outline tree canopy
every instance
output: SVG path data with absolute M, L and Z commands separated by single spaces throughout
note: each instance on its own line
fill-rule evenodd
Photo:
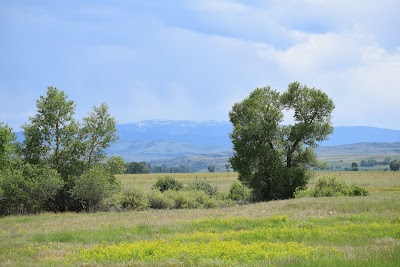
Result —
M 334 102 L 321 90 L 301 85 L 297 82 L 289 84 L 287 91 L 280 93 L 269 86 L 255 89 L 249 96 L 242 101 L 235 104 L 229 114 L 230 120 L 233 125 L 233 130 L 230 136 L 233 144 L 234 154 L 230 161 L 233 169 L 239 173 L 239 180 L 245 185 L 252 189 L 256 199 L 263 200 L 279 199 L 293 197 L 296 188 L 305 186 L 308 180 L 307 167 L 318 165 L 314 149 L 334 131 L 331 125 L 331 114 L 334 108 Z M 283 125 L 285 111 L 289 114 L 293 114 L 293 124 Z
M 96 207 L 98 199 L 94 202 L 92 196 L 84 196 L 90 191 L 81 189 L 90 184 L 86 179 L 96 179 L 102 182 L 106 176 L 108 184 L 100 189 L 105 191 L 118 188 L 116 180 L 112 178 L 115 173 L 124 171 L 124 163 L 122 158 L 113 157 L 108 161 L 105 156 L 104 149 L 117 139 L 115 118 L 108 113 L 108 106 L 104 103 L 97 107 L 79 122 L 74 118 L 75 110 L 75 104 L 64 92 L 54 87 L 48 87 L 46 95 L 40 96 L 36 103 L 37 111 L 35 115 L 29 118 L 29 123 L 22 126 L 25 138 L 22 145 L 18 144 L 12 131 L 8 126 L 0 123 L 0 199 L 4 200 L 3 210 L 0 209 L 0 213 L 36 212 L 42 210 L 61 211 L 72 210 L 77 211 L 82 209 L 84 203 L 89 202 L 88 208 Z M 102 191 L 100 198 L 108 195 Z

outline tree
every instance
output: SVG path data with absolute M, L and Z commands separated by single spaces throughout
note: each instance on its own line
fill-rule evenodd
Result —
M 51 166 L 56 169 L 58 173 L 62 173 L 62 166 L 69 154 L 64 152 L 70 145 L 74 135 L 77 131 L 77 125 L 73 117 L 75 106 L 74 102 L 67 99 L 67 95 L 63 92 L 54 87 L 48 87 L 46 96 L 41 96 L 37 102 L 37 114 L 29 118 L 30 124 L 23 125 L 25 138 L 24 143 L 24 154 L 26 162 L 34 164 L 46 164 Z
M 391 171 L 399 171 L 400 169 L 400 161 L 396 159 L 396 160 L 391 161 L 390 163 L 390 167 Z
M 12 168 L 21 159 L 19 151 L 19 145 L 16 141 L 16 137 L 11 128 L 6 125 L 7 124 L 1 123 L 0 124 L 0 172 L 7 169 Z
M 23 126 L 25 138 L 22 149 L 25 162 L 31 164 L 42 166 L 48 166 L 55 169 L 61 176 L 64 182 L 64 185 L 59 192 L 53 203 L 49 203 L 49 209 L 56 211 L 74 210 L 77 211 L 81 209 L 79 202 L 71 193 L 75 185 L 76 179 L 86 171 L 97 165 L 101 164 L 105 159 L 104 149 L 108 147 L 110 143 L 117 139 L 116 130 L 116 120 L 108 114 L 108 106 L 104 103 L 99 107 L 94 107 L 92 112 L 84 119 L 82 124 L 78 123 L 74 118 L 75 110 L 75 104 L 72 100 L 68 100 L 68 96 L 63 92 L 54 87 L 48 87 L 46 95 L 41 97 L 37 101 L 37 114 L 29 118 L 30 123 Z
M 214 165 L 210 165 L 209 167 L 208 165 L 208 171 L 211 172 L 215 172 L 216 169 Z
M 125 163 L 122 157 L 120 156 L 110 156 L 112 157 L 108 158 L 105 164 L 107 169 L 108 169 L 111 174 L 122 174 L 124 173 L 126 169 L 125 167 Z
M 151 168 L 150 164 L 149 164 L 145 162 L 130 162 L 125 164 L 126 168 L 125 173 L 128 174 L 151 173 L 150 172 Z M 161 167 L 155 167 L 154 170 L 159 173 L 162 172 L 161 169 Z
M 356 162 L 352 162 L 351 169 L 353 171 L 358 171 L 358 164 Z
M 298 82 L 290 83 L 287 91 L 281 94 L 269 87 L 257 88 L 244 100 L 234 105 L 229 113 L 230 120 L 233 125 L 233 130 L 230 136 L 233 144 L 234 154 L 230 161 L 232 168 L 239 173 L 239 180 L 246 186 L 252 189 L 255 197 L 260 200 L 282 199 L 293 197 L 296 188 L 305 186 L 308 181 L 307 168 L 311 166 L 319 166 L 313 149 L 317 147 L 321 141 L 325 140 L 333 131 L 331 124 L 331 114 L 334 108 L 334 103 L 325 93 L 318 89 L 301 86 Z M 293 113 L 294 125 L 282 125 L 285 110 Z
M 83 126 L 81 130 L 85 149 L 85 160 L 90 167 L 101 161 L 105 158 L 104 149 L 108 147 L 110 144 L 118 139 L 116 132 L 116 119 L 110 116 L 108 112 L 108 107 L 106 103 L 102 103 L 99 107 L 94 107 L 92 112 L 90 113 L 88 117 L 83 118 Z

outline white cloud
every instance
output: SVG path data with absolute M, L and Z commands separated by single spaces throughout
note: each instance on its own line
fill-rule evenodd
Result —
M 32 112 L 35 101 L 48 83 L 66 91 L 77 104 L 78 114 L 89 112 L 92 106 L 106 101 L 120 122 L 149 119 L 225 119 L 233 103 L 243 99 L 256 87 L 268 85 L 283 91 L 290 82 L 297 80 L 301 83 L 324 90 L 336 102 L 334 121 L 336 125 L 359 124 L 399 128 L 392 115 L 399 111 L 396 104 L 400 94 L 396 87 L 400 82 L 400 36 L 397 32 L 400 26 L 397 14 L 400 9 L 400 2 L 392 0 L 370 1 L 326 1 L 322 0 L 260 1 L 172 1 L 167 4 L 150 0 L 143 3 L 120 1 L 116 4 L 83 3 L 42 5 L 38 4 L 8 4 L 0 19 L 0 34 L 7 37 L 0 45 L 1 55 L 4 59 L 0 64 L 2 97 L 18 91 L 19 97 L 8 97 L 11 101 L 0 99 L 0 112 L 20 114 L 11 106 L 18 102 L 28 108 L 22 112 Z

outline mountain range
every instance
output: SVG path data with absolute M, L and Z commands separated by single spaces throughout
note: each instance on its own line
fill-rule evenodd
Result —
M 232 126 L 230 122 L 222 121 L 201 121 L 179 120 L 149 120 L 140 122 L 125 124 L 117 124 L 117 131 L 119 135 L 119 140 L 111 145 L 106 151 L 108 155 L 121 155 L 125 161 L 158 161 L 164 159 L 182 158 L 186 157 L 214 155 L 216 157 L 232 153 L 232 145 L 228 134 L 232 131 Z M 320 150 L 323 153 L 332 149 L 328 147 L 344 146 L 359 143 L 391 143 L 400 142 L 400 130 L 393 130 L 373 127 L 357 126 L 341 126 L 335 127 L 334 132 L 329 139 L 322 142 Z

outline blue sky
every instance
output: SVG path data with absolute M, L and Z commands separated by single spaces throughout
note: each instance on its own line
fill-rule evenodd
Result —
M 23 1 L 1 0 L 0 5 L 0 120 L 17 130 L 36 112 L 36 101 L 49 85 L 65 91 L 76 104 L 77 119 L 88 114 L 94 106 L 107 101 L 111 114 L 121 123 L 153 119 L 228 120 L 228 113 L 233 104 L 247 96 L 254 88 L 269 85 L 281 91 L 286 90 L 288 84 L 294 81 L 324 90 L 336 103 L 333 119 L 334 126 L 359 125 L 399 129 L 400 71 L 400 20 L 398 16 L 400 1 L 394 0 L 347 1 L 341 0 L 236 1 L 230 0 L 178 1 L 129 0 L 109 1 Z

